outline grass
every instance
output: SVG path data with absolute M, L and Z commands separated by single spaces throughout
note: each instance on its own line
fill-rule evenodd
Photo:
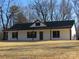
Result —
M 68 41 L 65 40 L 61 41 L 44 41 L 30 42 L 0 42 L 0 59 L 79 59 L 79 41 L 75 40 L 70 40 Z

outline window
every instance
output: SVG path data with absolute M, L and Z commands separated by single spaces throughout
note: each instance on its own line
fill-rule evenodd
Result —
M 40 26 L 40 23 L 36 23 L 36 26 Z
M 58 31 L 53 31 L 53 38 L 59 38 L 60 36 L 60 32 Z
M 12 38 L 18 38 L 18 32 L 12 32 Z
M 36 32 L 27 32 L 27 38 L 36 38 Z

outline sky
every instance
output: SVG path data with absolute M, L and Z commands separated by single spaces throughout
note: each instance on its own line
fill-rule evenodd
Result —
M 22 6 L 25 6 L 33 3 L 34 0 L 17 0 L 21 2 L 17 3 Z
M 26 6 L 26 5 L 32 4 L 34 2 L 34 0 L 18 0 L 18 1 L 20 1 L 18 4 L 20 4 L 21 6 Z M 59 3 L 61 0 L 57 0 Z M 17 1 L 17 0 L 16 0 Z M 16 3 L 17 3 L 17 2 Z

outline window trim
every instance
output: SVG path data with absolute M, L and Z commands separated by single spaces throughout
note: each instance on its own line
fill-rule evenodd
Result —
M 18 40 L 18 32 L 12 32 L 12 38 L 17 38 Z
M 53 31 L 53 38 L 60 38 L 60 31 Z
M 40 23 L 35 23 L 36 26 L 40 26 Z
M 34 32 L 27 32 L 27 38 L 36 38 L 37 36 L 37 32 L 33 31 Z M 30 34 L 29 35 L 29 33 L 30 33 Z

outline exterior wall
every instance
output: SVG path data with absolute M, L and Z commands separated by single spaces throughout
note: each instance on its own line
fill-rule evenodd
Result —
M 16 31 L 9 31 L 8 34 L 8 40 L 18 40 L 16 38 L 12 38 L 12 32 L 18 32 Z
M 26 31 L 19 31 L 18 35 L 19 33 L 18 38 L 20 40 L 39 40 L 39 32 L 43 31 L 41 32 L 43 32 L 43 37 L 44 35 L 43 39 L 46 40 L 50 38 L 50 34 L 49 30 L 26 30 L 28 31 L 24 30 Z M 35 38 L 27 38 L 27 32 L 31 32 L 34 31 L 38 34 L 36 36 L 38 37 Z
M 18 31 L 18 40 L 26 40 L 27 36 L 26 33 L 26 31 Z
M 72 40 L 76 40 L 76 29 L 74 24 L 71 29 L 71 38 Z
M 52 40 L 70 40 L 70 29 L 53 29 L 52 32 L 55 31 L 60 31 L 60 38 L 53 38 L 52 36 Z M 53 37 L 53 32 L 52 35 Z
M 3 38 L 3 33 L 4 32 L 0 31 L 0 40 L 4 39 Z
M 18 36 L 18 40 L 39 40 L 39 32 L 43 31 L 41 32 L 43 32 L 43 37 L 44 35 L 43 39 L 46 40 L 48 40 L 50 38 L 50 34 L 49 30 L 28 30 L 26 31 L 27 30 L 24 30 L 20 31 L 9 31 L 8 34 L 8 40 L 17 40 L 17 39 L 13 39 L 12 36 L 12 32 L 18 32 Z M 27 32 L 33 32 L 31 31 L 36 31 L 37 33 L 36 37 L 37 36 L 36 38 L 27 38 Z
M 27 30 L 15 31 L 15 32 L 18 32 L 18 36 L 18 40 L 40 40 L 39 37 L 40 39 L 39 32 L 43 31 L 41 32 L 43 32 L 43 40 L 50 40 L 50 29 L 46 29 L 44 30 Z M 70 29 L 52 29 L 51 32 L 51 39 L 54 40 L 70 40 Z M 27 38 L 27 32 L 33 32 L 31 31 L 36 31 L 37 33 L 37 37 L 33 39 L 34 38 Z M 60 31 L 60 38 L 53 38 L 53 33 L 52 32 L 54 31 Z M 12 32 L 14 32 L 14 31 L 9 31 L 8 34 L 8 40 L 17 40 L 17 39 L 13 39 L 12 36 Z

